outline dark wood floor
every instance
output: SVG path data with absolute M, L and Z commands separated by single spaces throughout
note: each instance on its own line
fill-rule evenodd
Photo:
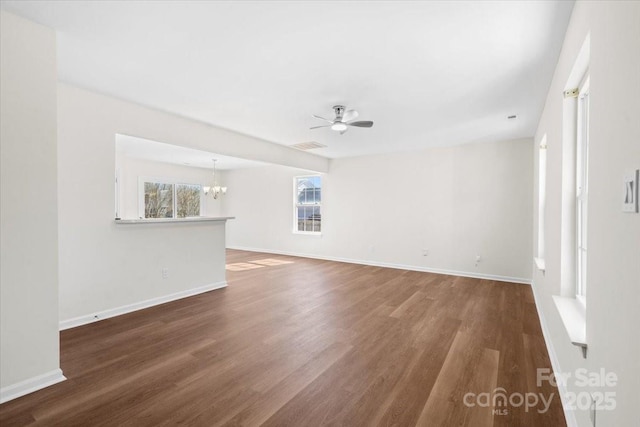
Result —
M 69 380 L 0 406 L 0 425 L 95 426 L 218 425 L 313 426 L 327 425 L 346 426 L 566 426 L 557 390 L 546 384 L 536 387 L 536 368 L 551 368 L 529 285 L 524 285 L 248 252 L 228 251 L 228 288 L 208 293 L 61 332 L 61 367 Z M 554 395 L 549 410 L 541 414 L 542 404 L 526 411 L 524 407 L 469 407 L 464 404 L 466 393 L 490 393 L 500 386 L 508 393 L 543 393 L 546 399 Z M 504 416 L 492 411 L 501 408 Z

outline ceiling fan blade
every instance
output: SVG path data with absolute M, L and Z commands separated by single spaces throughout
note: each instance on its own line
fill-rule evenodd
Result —
M 330 120 L 316 115 L 312 115 L 312 117 L 322 120 L 324 120 L 325 121 L 333 124 L 333 120 Z
M 329 127 L 332 125 L 319 125 L 321 126 L 316 126 L 309 128 L 311 129 L 315 129 L 320 128 Z
M 350 126 L 363 127 L 369 128 L 373 126 L 373 121 L 355 121 L 357 122 L 345 123 Z
M 345 112 L 344 112 L 342 120 L 343 122 L 347 122 L 353 120 L 355 120 L 359 115 L 357 111 L 355 110 L 349 110 Z

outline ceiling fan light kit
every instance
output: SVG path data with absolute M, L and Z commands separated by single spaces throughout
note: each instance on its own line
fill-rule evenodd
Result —
M 354 121 L 359 115 L 356 110 L 346 110 L 344 106 L 340 105 L 335 105 L 333 108 L 335 115 L 335 119 L 331 120 L 313 114 L 312 117 L 328 122 L 330 124 L 311 127 L 310 129 L 314 129 L 326 127 L 329 127 L 333 130 L 343 134 L 352 126 L 357 127 L 364 127 L 369 128 L 373 126 L 373 121 Z

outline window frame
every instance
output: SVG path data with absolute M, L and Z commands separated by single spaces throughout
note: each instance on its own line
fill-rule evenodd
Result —
M 575 195 L 576 211 L 575 224 L 576 228 L 575 265 L 576 270 L 575 274 L 576 280 L 575 294 L 577 299 L 586 306 L 587 276 L 587 266 L 588 244 L 587 236 L 588 222 L 588 170 L 589 148 L 589 125 L 590 107 L 589 94 L 590 77 L 588 69 L 580 84 L 578 91 L 576 118 L 576 184 Z
M 323 189 L 322 174 L 311 174 L 309 175 L 299 175 L 293 177 L 293 201 L 292 230 L 293 234 L 314 235 L 321 235 L 323 230 L 322 219 L 322 211 Z M 300 179 L 311 178 L 316 178 L 316 177 L 320 179 L 320 202 L 315 204 L 305 205 L 298 204 L 298 182 Z M 318 207 L 320 211 L 320 231 L 302 231 L 298 229 L 298 207 L 308 207 Z
M 561 184 L 562 198 L 560 222 L 561 226 L 560 253 L 560 293 L 553 296 L 554 303 L 572 344 L 581 348 L 583 358 L 587 358 L 587 333 L 586 314 L 587 308 L 586 297 L 586 280 L 583 279 L 579 289 L 578 274 L 578 212 L 578 142 L 578 121 L 580 90 L 584 95 L 589 89 L 583 83 L 588 82 L 590 55 L 590 34 L 587 34 L 565 85 L 563 93 L 564 100 L 562 108 L 562 143 L 561 148 L 562 180 Z M 586 161 L 588 151 L 580 151 L 584 167 L 588 165 Z M 586 236 L 586 222 L 582 222 L 582 230 Z M 587 170 L 581 166 L 580 172 L 588 176 Z
M 547 134 L 545 133 L 541 139 L 538 148 L 538 225 L 537 248 L 536 263 L 539 270 L 544 271 L 545 269 L 545 253 L 546 247 L 545 234 L 546 220 L 545 216 L 547 195 L 546 197 L 547 153 Z
M 172 217 L 169 219 L 180 219 L 177 215 L 178 212 L 177 207 L 178 200 L 177 199 L 177 187 L 181 185 L 190 186 L 195 186 L 199 187 L 200 204 L 198 216 L 191 216 L 185 218 L 194 218 L 203 216 L 204 200 L 202 184 L 196 183 L 190 183 L 177 179 L 163 177 L 147 176 L 138 176 L 138 217 L 141 219 L 147 219 L 151 220 L 157 218 L 147 218 L 145 215 L 145 188 L 144 190 L 145 183 L 152 183 L 172 185 L 173 187 L 173 196 Z

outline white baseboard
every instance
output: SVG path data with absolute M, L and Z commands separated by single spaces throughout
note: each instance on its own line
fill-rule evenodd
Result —
M 307 254 L 269 249 L 252 248 L 233 246 L 226 249 L 249 251 L 254 252 L 271 253 L 275 254 L 299 257 L 317 259 L 340 262 L 381 267 L 440 274 L 467 277 L 507 282 L 531 285 L 531 279 L 479 273 L 431 268 L 419 266 L 381 262 L 365 260 L 361 260 L 327 256 Z
M 0 404 L 4 403 L 17 398 L 36 391 L 66 380 L 61 369 L 56 369 L 49 372 L 28 379 L 9 386 L 4 387 L 0 389 Z
M 541 309 L 536 290 L 535 283 L 532 281 L 532 290 L 534 297 L 535 304 L 540 322 L 542 331 L 554 374 L 555 374 L 556 378 L 561 378 L 560 374 L 563 372 L 562 370 L 553 345 L 544 314 Z M 579 427 L 575 414 L 572 410 L 567 409 L 568 407 L 566 400 L 567 393 L 566 384 L 562 381 L 558 381 L 557 384 L 560 397 L 562 403 L 566 421 L 568 427 Z
M 64 330 L 95 322 L 120 315 L 161 304 L 207 292 L 217 289 L 223 288 L 227 286 L 226 280 L 212 284 L 206 285 L 200 287 L 179 292 L 131 304 L 81 316 L 61 321 L 59 325 L 59 330 Z

